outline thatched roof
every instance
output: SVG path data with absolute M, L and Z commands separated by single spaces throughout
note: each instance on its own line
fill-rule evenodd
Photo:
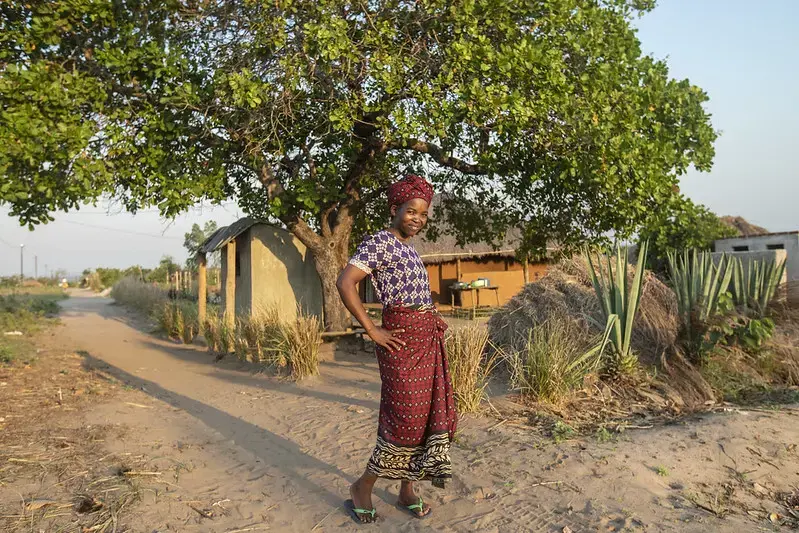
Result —
M 731 216 L 720 217 L 720 221 L 724 224 L 732 228 L 738 232 L 738 236 L 745 237 L 768 234 L 768 230 L 750 223 L 740 216 L 735 217 Z
M 413 239 L 412 243 L 425 264 L 435 264 L 462 259 L 475 259 L 491 257 L 509 258 L 514 257 L 521 240 L 521 232 L 517 230 L 511 230 L 503 241 L 498 243 L 496 247 L 484 242 L 472 243 L 467 243 L 463 246 L 458 246 L 450 225 L 441 217 L 436 217 L 435 211 L 441 200 L 441 195 L 435 195 L 431 204 L 431 216 L 437 218 L 436 225 L 438 232 L 438 236 L 435 242 L 427 238 L 427 231 L 423 232 Z

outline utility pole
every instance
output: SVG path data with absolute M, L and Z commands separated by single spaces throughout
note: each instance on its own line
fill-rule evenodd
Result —
M 21 244 L 20 247 L 20 282 L 24 281 L 24 248 L 25 244 Z
M 38 279 L 38 257 L 36 254 L 34 257 L 35 270 L 34 271 L 35 274 L 34 279 Z

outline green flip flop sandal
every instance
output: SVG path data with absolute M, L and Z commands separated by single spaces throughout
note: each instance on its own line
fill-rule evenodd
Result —
M 406 506 L 402 505 L 398 503 L 397 506 L 399 509 L 408 512 L 413 516 L 418 519 L 425 519 L 429 517 L 432 513 L 432 509 L 429 508 L 428 512 L 422 515 L 423 514 L 419 514 L 424 511 L 424 502 L 421 496 L 419 496 L 418 503 Z
M 350 515 L 355 522 L 360 525 L 363 525 L 375 522 L 377 517 L 376 513 L 376 509 L 367 510 L 365 509 L 356 508 L 352 499 L 345 501 L 345 506 L 349 512 Z M 361 519 L 361 515 L 366 515 L 371 517 L 371 521 L 365 521 Z

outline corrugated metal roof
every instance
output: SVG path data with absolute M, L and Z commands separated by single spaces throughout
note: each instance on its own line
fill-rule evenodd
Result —
M 202 253 L 210 253 L 218 250 L 243 233 L 257 223 L 257 222 L 249 217 L 245 217 L 238 220 L 229 226 L 220 228 L 211 235 L 202 245 L 199 250 Z

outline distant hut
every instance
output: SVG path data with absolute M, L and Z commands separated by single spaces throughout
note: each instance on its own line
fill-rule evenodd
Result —
M 321 318 L 323 309 L 322 290 L 311 252 L 295 237 L 284 229 L 245 217 L 226 227 L 220 228 L 205 241 L 200 249 L 200 256 L 222 249 L 221 260 L 222 309 L 230 316 L 234 314 L 251 314 L 263 309 L 275 308 L 284 316 L 296 315 L 298 309 Z

